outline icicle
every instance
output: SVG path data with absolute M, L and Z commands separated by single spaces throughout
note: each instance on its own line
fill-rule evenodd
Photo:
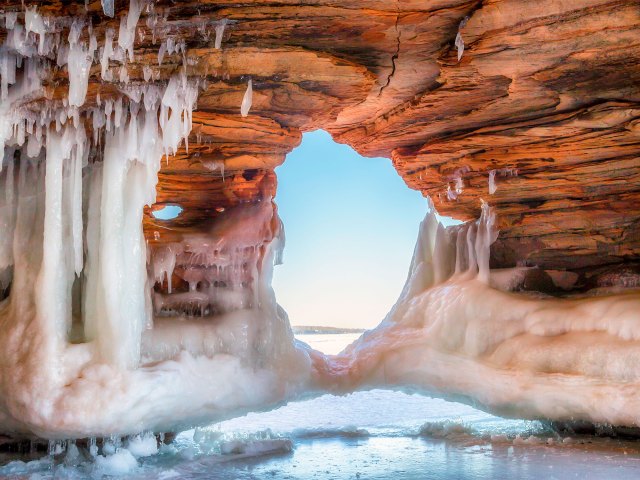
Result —
M 496 170 L 491 170 L 489 173 L 488 188 L 489 194 L 492 195 L 496 192 L 497 188 L 496 182 L 495 180 L 496 174 Z
M 240 110 L 242 117 L 247 117 L 251 108 L 253 99 L 253 94 L 252 79 L 249 79 L 247 88 L 243 98 Z
M 463 55 L 464 51 L 464 41 L 462 37 L 461 32 L 459 31 L 456 36 L 455 41 L 455 45 L 457 49 L 457 56 L 458 62 L 460 61 Z
M 147 83 L 152 79 L 153 73 L 153 72 L 150 66 L 148 65 L 144 65 L 143 68 L 143 74 L 145 82 L 147 82 Z
M 457 195 L 460 195 L 463 191 L 464 187 L 464 183 L 461 176 L 457 176 L 455 179 L 455 191 Z
M 228 22 L 227 19 L 221 19 L 217 24 L 215 28 L 215 44 L 214 42 L 215 49 L 221 49 L 222 42 L 224 35 L 225 30 Z
M 208 170 L 213 172 L 218 170 L 221 172 L 221 176 L 224 183 L 225 177 L 225 165 L 223 160 L 213 160 L 211 161 L 202 161 L 203 166 L 208 169 Z
M 458 195 L 455 190 L 452 190 L 450 185 L 448 183 L 447 188 L 447 198 L 449 201 L 453 201 L 457 200 L 458 196 Z
M 461 31 L 464 27 L 468 21 L 468 17 L 466 17 L 460 22 L 457 34 L 455 40 L 455 45 L 457 49 L 457 59 L 459 63 L 464 53 L 465 46 Z
M 119 70 L 119 80 L 121 83 L 128 84 L 129 82 L 129 78 L 128 71 L 125 64 L 122 64 Z
M 75 274 L 79 277 L 83 267 L 83 230 L 82 207 L 82 173 L 84 154 L 86 147 L 86 133 L 83 127 L 78 126 L 76 132 L 76 144 L 75 151 L 72 157 L 71 173 L 72 177 L 72 192 L 70 196 L 72 200 L 71 206 L 72 210 L 72 232 L 74 252 L 74 268 Z
M 101 75 L 103 80 L 108 81 L 112 81 L 112 76 L 109 70 L 109 62 L 114 52 L 113 49 L 113 45 L 114 29 L 108 28 L 105 33 L 105 38 L 104 45 L 101 58 Z
M 114 6 L 115 0 L 101 0 L 102 8 L 103 6 L 103 11 L 106 16 L 111 17 L 113 18 L 115 14 L 114 10 Z
M 15 182 L 14 167 L 14 148 L 7 148 L 4 154 L 7 164 L 6 174 L 4 186 L 4 207 L 0 204 L 0 274 L 13 264 L 13 236 L 6 232 L 13 232 L 15 225 L 14 183 Z M 7 287 L 0 281 L 0 290 Z M 0 170 L 3 162 L 0 159 Z
M 26 8 L 25 13 L 25 29 L 26 33 L 33 32 L 39 35 L 39 39 L 38 52 L 40 55 L 44 55 L 45 37 L 46 29 L 42 18 L 37 12 L 37 6 L 30 7 Z
M 123 51 L 128 52 L 129 59 L 132 63 L 134 60 L 133 44 L 134 46 L 136 27 L 144 5 L 143 0 L 130 0 L 130 4 L 128 13 L 126 17 L 122 17 L 120 25 L 118 40 L 118 44 L 122 49 Z
M 88 87 L 88 80 L 93 59 L 94 51 L 96 47 L 95 41 L 91 42 L 87 51 L 79 40 L 82 29 L 82 24 L 78 21 L 74 20 L 69 35 L 69 49 L 67 65 L 69 76 L 69 105 L 78 107 L 83 105 L 85 100 Z
M 163 60 L 167 47 L 166 42 L 162 42 L 159 48 L 158 55 L 158 65 L 162 65 Z
M 9 30 L 13 30 L 14 27 L 17 19 L 17 12 L 13 11 L 11 12 L 6 12 L 5 15 L 5 21 L 6 29 Z

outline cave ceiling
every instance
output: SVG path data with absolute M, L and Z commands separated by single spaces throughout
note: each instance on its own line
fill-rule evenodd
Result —
M 99 62 L 93 64 L 86 106 L 91 106 L 149 76 L 161 83 L 180 69 L 202 82 L 188 145 L 164 162 L 159 176 L 157 205 L 179 203 L 185 211 L 177 220 L 161 222 L 145 212 L 145 233 L 150 242 L 171 241 L 174 232 L 197 230 L 234 205 L 274 195 L 276 185 L 274 170 L 299 143 L 303 132 L 321 128 L 330 132 L 336 141 L 349 145 L 363 155 L 388 157 L 408 186 L 432 197 L 440 213 L 466 221 L 478 216 L 482 199 L 496 208 L 501 233 L 491 252 L 494 266 L 512 266 L 519 262 L 549 268 L 577 270 L 632 261 L 640 255 L 640 4 L 635 0 L 518 1 L 514 0 L 458 1 L 321 0 L 154 2 L 153 16 L 145 10 L 138 25 L 134 60 L 127 65 L 128 84 L 102 81 Z M 116 1 L 114 19 L 104 17 L 101 2 L 39 2 L 41 15 L 69 16 L 89 14 L 99 39 L 107 28 L 116 29 L 130 2 Z M 67 95 L 66 70 L 60 69 L 47 78 L 47 98 L 56 100 Z M 240 106 L 250 78 L 253 86 L 253 105 L 247 118 L 240 115 Z M 215 48 L 215 26 L 224 18 L 227 22 L 220 49 Z M 182 51 L 158 55 L 166 41 L 186 46 Z M 6 11 L 22 9 L 21 1 L 1 4 Z M 118 79 L 120 63 L 112 62 L 113 77 Z M 489 177 L 494 176 L 495 191 L 490 194 Z

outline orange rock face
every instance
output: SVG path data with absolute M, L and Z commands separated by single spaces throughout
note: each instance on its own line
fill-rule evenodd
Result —
M 139 23 L 134 62 L 127 66 L 132 83 L 149 73 L 160 82 L 181 67 L 191 76 L 207 79 L 198 101 L 189 147 L 167 161 L 160 174 L 158 203 L 178 203 L 186 210 L 177 220 L 160 222 L 146 214 L 145 229 L 150 241 L 170 240 L 171 232 L 198 228 L 232 205 L 272 195 L 276 186 L 273 170 L 299 142 L 303 131 L 324 128 L 365 156 L 388 156 L 409 187 L 431 195 L 441 213 L 465 220 L 477 217 L 482 198 L 497 209 L 501 232 L 491 254 L 494 266 L 510 266 L 520 262 L 547 268 L 575 270 L 630 261 L 640 256 L 640 7 L 637 0 L 544 0 L 536 1 L 502 0 L 469 1 L 453 0 L 317 0 L 302 2 L 296 0 L 237 2 L 232 0 L 154 2 L 154 13 L 144 12 Z M 115 19 L 104 18 L 99 1 L 87 5 L 99 39 L 107 27 L 116 28 L 129 2 L 117 1 Z M 100 65 L 93 65 L 88 104 L 113 92 L 114 86 L 100 81 Z M 42 14 L 61 15 L 83 13 L 84 5 L 53 1 L 39 7 Z M 166 54 L 159 65 L 158 51 L 165 40 L 185 41 L 184 54 Z M 240 106 L 249 78 L 253 84 L 253 105 L 247 118 L 240 117 Z M 214 23 L 227 18 L 221 49 L 214 48 Z M 66 79 L 53 77 L 50 86 L 54 98 L 65 85 Z

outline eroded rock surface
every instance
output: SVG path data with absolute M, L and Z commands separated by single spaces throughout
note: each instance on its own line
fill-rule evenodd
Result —
M 119 62 L 111 62 L 112 75 L 128 82 L 103 82 L 99 64 L 93 64 L 86 105 L 91 105 L 144 78 L 165 79 L 181 69 L 208 82 L 199 96 L 189 145 L 162 165 L 157 202 L 184 205 L 184 216 L 159 226 L 146 212 L 145 233 L 150 242 L 172 241 L 170 231 L 192 228 L 240 202 L 253 201 L 275 187 L 272 171 L 299 142 L 303 131 L 323 128 L 364 155 L 389 157 L 408 186 L 433 197 L 439 212 L 467 221 L 478 216 L 481 197 L 496 209 L 501 234 L 491 253 L 494 267 L 514 266 L 518 262 L 547 269 L 578 270 L 629 261 L 640 254 L 640 9 L 636 0 L 523 1 L 507 0 L 463 1 L 322 0 L 242 3 L 230 1 L 156 2 L 142 13 L 136 32 L 134 59 L 127 64 L 124 77 Z M 99 39 L 109 27 L 116 31 L 129 2 L 116 1 L 114 19 L 105 18 L 99 1 L 86 5 Z M 70 16 L 85 13 L 85 5 L 54 1 L 38 6 L 41 15 Z M 66 76 L 62 70 L 49 79 L 49 98 L 66 96 Z M 243 119 L 239 109 L 250 78 L 254 96 L 248 116 Z M 5 11 L 22 10 L 20 1 L 7 3 Z M 215 29 L 224 19 L 225 29 Z

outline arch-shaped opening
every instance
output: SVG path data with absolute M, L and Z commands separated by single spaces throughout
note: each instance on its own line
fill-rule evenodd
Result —
M 174 219 L 180 216 L 184 209 L 181 206 L 173 204 L 168 204 L 164 205 L 157 209 L 152 211 L 151 214 L 155 219 L 165 221 Z
M 327 132 L 320 130 L 304 134 L 301 145 L 289 154 L 283 165 L 277 168 L 278 188 L 276 199 L 279 214 L 284 223 L 287 239 L 284 264 L 275 270 L 273 283 L 278 301 L 288 313 L 295 332 L 325 353 L 336 353 L 342 343 L 337 338 L 354 339 L 362 330 L 375 327 L 396 301 L 405 281 L 418 226 L 427 205 L 421 194 L 408 188 L 397 174 L 390 160 L 382 158 L 364 158 L 348 146 L 335 143 Z
M 408 188 L 388 158 L 364 158 L 349 146 L 336 143 L 327 131 L 318 130 L 304 134 L 301 143 L 276 170 L 278 181 L 276 200 L 279 214 L 285 226 L 287 241 L 284 264 L 275 269 L 273 284 L 278 301 L 288 313 L 291 324 L 298 338 L 326 354 L 336 354 L 365 330 L 376 327 L 396 302 L 405 283 L 419 226 L 427 208 L 427 202 L 420 192 Z M 458 224 L 457 220 L 446 218 L 444 224 Z
M 336 143 L 327 132 L 319 130 L 304 135 L 301 145 L 289 154 L 283 165 L 277 168 L 278 186 L 276 197 L 278 212 L 284 223 L 287 239 L 284 264 L 274 271 L 274 287 L 278 301 L 288 313 L 292 325 L 307 339 L 315 338 L 304 334 L 319 326 L 317 331 L 351 333 L 351 338 L 358 333 L 349 329 L 363 330 L 375 327 L 396 301 L 405 281 L 418 226 L 426 208 L 426 202 L 420 193 L 408 188 L 396 172 L 389 160 L 384 158 L 364 158 L 348 146 Z M 333 344 L 326 353 L 337 353 Z

